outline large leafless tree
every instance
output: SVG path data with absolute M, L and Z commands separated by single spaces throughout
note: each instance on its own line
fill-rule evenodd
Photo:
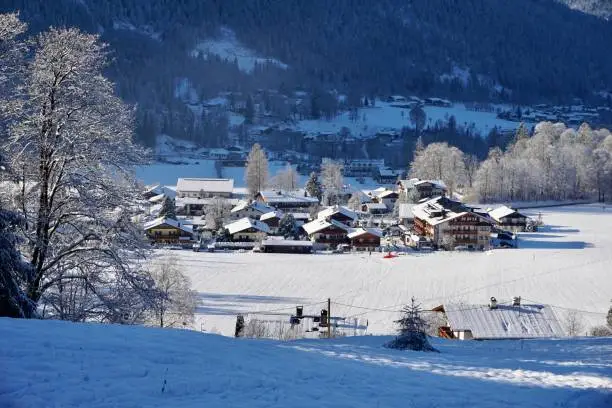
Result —
M 139 318 L 155 291 L 149 275 L 141 271 L 139 260 L 143 259 L 146 250 L 141 229 L 133 222 L 139 208 L 137 190 L 131 171 L 132 166 L 144 159 L 144 152 L 132 143 L 132 111 L 113 93 L 113 84 L 102 75 L 108 59 L 108 50 L 95 35 L 85 34 L 75 29 L 51 29 L 37 37 L 33 42 L 26 70 L 18 80 L 8 80 L 13 85 L 8 113 L 9 139 L 4 152 L 15 175 L 10 193 L 13 208 L 19 211 L 25 220 L 21 233 L 25 240 L 23 251 L 34 271 L 24 284 L 28 298 L 46 313 L 75 320 L 94 318 L 107 321 L 133 321 Z

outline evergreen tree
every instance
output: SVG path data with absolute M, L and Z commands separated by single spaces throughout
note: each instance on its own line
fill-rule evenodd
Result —
M 279 224 L 279 228 L 278 230 L 280 235 L 282 235 L 286 239 L 297 239 L 297 227 L 295 219 L 292 214 L 285 214 L 281 219 Z
M 321 200 L 322 196 L 322 190 L 320 182 L 319 182 L 317 174 L 314 172 L 312 172 L 309 179 L 306 184 L 305 189 L 309 196 L 312 197 L 316 197 L 317 199 Z
M 161 217 L 163 217 L 177 220 L 176 214 L 175 203 L 173 199 L 167 196 L 165 196 L 162 202 L 162 206 L 159 215 Z
M 250 94 L 247 98 L 246 102 L 245 113 L 245 123 L 248 124 L 252 124 L 254 123 L 255 111 L 254 103 L 252 98 Z
M 607 314 L 606 321 L 609 327 L 612 329 L 612 306 L 611 306 Z
M 409 113 L 410 121 L 415 128 L 416 135 L 420 135 L 425 125 L 427 117 L 425 112 L 420 105 L 416 105 L 411 109 Z
M 17 248 L 18 240 L 15 234 L 15 228 L 21 221 L 17 215 L 12 212 L 6 211 L 0 208 L 0 317 L 26 317 L 32 315 L 34 304 L 27 297 L 24 290 L 28 275 L 31 271 L 30 265 L 23 261 L 20 253 Z
M 387 347 L 405 350 L 407 349 L 417 351 L 438 352 L 429 342 L 426 332 L 426 321 L 421 317 L 422 312 L 420 305 L 416 303 L 414 296 L 411 300 L 411 304 L 404 307 L 401 318 L 395 322 L 399 325 L 399 335 L 387 345 Z

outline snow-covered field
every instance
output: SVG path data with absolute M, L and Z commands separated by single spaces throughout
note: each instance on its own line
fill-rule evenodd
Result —
M 409 117 L 409 109 L 395 107 L 391 104 L 378 100 L 375 107 L 360 108 L 356 121 L 351 121 L 348 111 L 331 120 L 324 119 L 299 121 L 293 128 L 310 134 L 327 133 L 337 133 L 343 126 L 351 130 L 351 135 L 355 137 L 365 137 L 373 135 L 380 131 L 391 130 L 398 130 L 404 127 L 412 127 Z M 424 106 L 424 110 L 427 116 L 427 125 L 432 126 L 438 121 L 447 122 L 450 116 L 455 116 L 458 125 L 468 127 L 473 124 L 475 129 L 479 131 L 484 138 L 494 126 L 505 130 L 513 130 L 519 127 L 519 123 L 498 119 L 495 112 L 489 112 L 468 110 L 464 104 L 458 102 L 451 107 Z
M 316 407 L 401 407 L 538 408 L 551 407 L 602 408 L 612 406 L 612 339 L 548 340 L 516 342 L 468 342 L 433 340 L 441 354 L 389 350 L 381 347 L 389 338 L 372 336 L 327 340 L 307 340 L 285 343 L 227 338 L 190 331 L 47 321 L 10 320 L 0 318 L 0 405 L 4 408 L 77 407 L 276 407 L 309 408 Z
M 522 296 L 525 302 L 537 302 L 554 305 L 559 318 L 563 320 L 569 308 L 577 309 L 587 328 L 604 323 L 612 294 L 612 208 L 602 209 L 601 204 L 538 209 L 525 212 L 532 215 L 541 212 L 546 226 L 542 232 L 521 234 L 519 249 L 502 249 L 485 252 L 451 252 L 415 253 L 392 259 L 383 259 L 381 254 L 326 254 L 304 255 L 244 253 L 196 253 L 189 251 L 159 251 L 160 256 L 177 255 L 182 270 L 189 275 L 200 297 L 196 329 L 233 335 L 236 314 L 274 310 L 278 319 L 287 319 L 297 305 L 305 305 L 305 313 L 318 313 L 328 297 L 332 298 L 332 315 L 368 320 L 370 334 L 388 334 L 393 332 L 397 311 L 414 296 L 427 308 L 451 301 L 485 305 L 493 295 L 501 302 L 511 301 L 513 296 Z

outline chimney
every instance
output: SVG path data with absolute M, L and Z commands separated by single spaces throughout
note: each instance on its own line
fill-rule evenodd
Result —
M 521 298 L 520 296 L 516 297 L 517 296 L 513 297 L 513 306 L 517 306 L 517 307 L 521 305 Z
M 495 297 L 491 297 L 489 306 L 491 310 L 497 309 L 497 301 Z

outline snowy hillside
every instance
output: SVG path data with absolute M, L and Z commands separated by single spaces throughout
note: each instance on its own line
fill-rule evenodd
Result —
M 272 64 L 284 69 L 288 69 L 287 65 L 275 59 L 257 56 L 255 52 L 247 48 L 238 41 L 234 32 L 227 28 L 223 28 L 219 37 L 200 42 L 191 53 L 192 57 L 200 55 L 205 58 L 210 55 L 218 56 L 223 60 L 230 62 L 236 61 L 240 70 L 247 73 L 252 73 L 255 68 L 256 64 Z
M 243 253 L 212 253 L 184 251 L 160 251 L 161 256 L 176 255 L 182 270 L 189 275 L 200 297 L 196 328 L 233 336 L 236 315 L 274 310 L 276 319 L 288 320 L 296 305 L 305 305 L 306 313 L 317 313 L 328 297 L 332 298 L 334 315 L 361 319 L 369 323 L 368 334 L 390 334 L 394 329 L 393 321 L 398 318 L 398 310 L 415 295 L 426 309 L 450 302 L 485 304 L 492 295 L 502 302 L 510 301 L 513 296 L 522 296 L 525 302 L 552 304 L 559 319 L 564 321 L 569 308 L 580 310 L 579 317 L 584 323 L 584 334 L 592 326 L 603 324 L 612 292 L 612 277 L 610 273 L 612 238 L 608 230 L 612 222 L 612 208 L 603 209 L 599 204 L 524 211 L 534 217 L 541 211 L 545 225 L 541 232 L 520 234 L 519 249 L 501 249 L 484 252 L 421 252 L 407 254 L 394 259 L 383 259 L 382 254 L 303 255 Z
M 152 329 L 122 326 L 0 319 L 0 338 L 4 339 L 0 353 L 0 406 L 7 408 L 74 407 L 315 407 L 471 407 L 578 407 L 603 408 L 612 405 L 612 339 L 590 339 L 567 341 L 479 342 L 435 341 L 439 354 L 389 350 L 381 347 L 390 338 L 366 337 L 282 343 L 270 341 L 239 340 L 189 331 Z

